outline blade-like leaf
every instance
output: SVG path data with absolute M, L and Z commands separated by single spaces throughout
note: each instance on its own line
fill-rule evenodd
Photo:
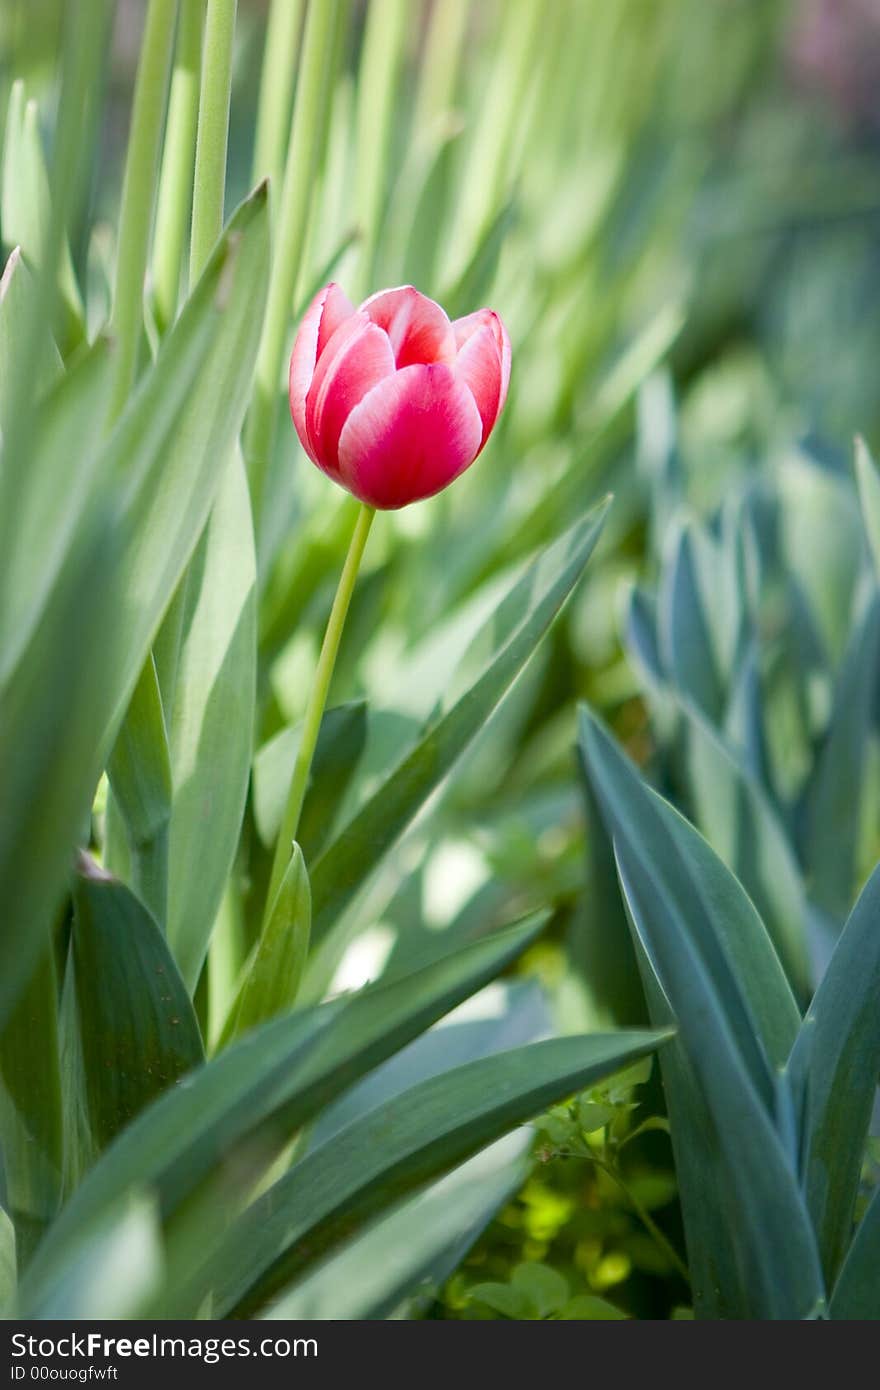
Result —
M 716 1197 L 733 1232 L 733 1242 L 751 1303 L 751 1315 L 775 1318 L 815 1317 L 824 1304 L 825 1292 L 813 1231 L 793 1172 L 771 1118 L 746 1069 L 710 977 L 681 924 L 681 911 L 635 846 L 621 841 L 617 846 L 621 881 L 634 929 L 672 1009 L 683 1048 L 700 1087 L 724 1163 L 726 1181 Z
M 590 513 L 529 566 L 501 604 L 478 640 L 477 650 L 487 651 L 483 670 L 449 710 L 431 722 L 422 737 L 312 866 L 313 932 L 319 942 L 384 855 L 390 849 L 491 714 L 525 664 L 582 573 L 597 540 L 608 503 Z
M 714 849 L 746 889 L 764 921 L 789 978 L 801 997 L 809 997 L 810 973 L 805 934 L 806 906 L 799 869 L 789 842 L 763 789 L 743 768 L 702 716 L 683 699 L 681 705 L 687 728 L 687 768 L 696 823 Z
M 126 607 L 119 620 L 126 633 L 128 661 L 118 680 L 117 714 L 121 714 L 139 673 L 160 620 L 202 532 L 243 420 L 256 354 L 267 278 L 268 242 L 266 189 L 263 184 L 236 212 L 174 328 L 163 342 L 156 364 L 124 412 L 106 447 L 115 472 L 125 479 L 120 524 L 126 541 L 123 568 L 118 580 Z M 195 354 L 195 371 L 187 381 L 185 369 L 192 339 L 204 336 L 209 350 Z
M 22 257 L 20 247 L 15 247 L 9 256 L 0 281 L 0 426 L 2 426 L 7 411 L 13 407 L 9 387 L 14 378 L 13 363 L 24 336 L 28 319 L 38 313 L 37 294 L 35 282 Z M 57 381 L 63 370 L 61 359 L 56 346 L 47 333 L 40 347 L 36 372 L 36 390 L 38 394 Z
M 308 950 L 311 915 L 311 900 L 308 876 L 302 851 L 294 841 L 292 854 L 268 918 L 245 969 L 243 982 L 231 1009 L 221 1042 L 226 1043 L 294 1006 Z
M 532 941 L 546 919 L 541 916 L 462 949 L 407 977 L 270 1023 L 238 1042 L 162 1097 L 125 1130 L 87 1176 L 57 1220 L 30 1267 L 22 1307 L 39 1308 L 71 1245 L 82 1239 L 109 1208 L 133 1188 L 156 1186 L 166 1215 L 237 1153 L 248 1154 L 250 1170 L 258 1154 L 272 1155 L 327 1102 L 495 976 Z
M 528 1176 L 529 1165 L 512 1134 L 393 1210 L 307 1275 L 264 1314 L 267 1319 L 307 1319 L 362 1320 L 390 1318 L 406 1298 L 424 1292 L 429 1299 L 446 1277 L 458 1267 L 492 1217 L 515 1193 Z M 503 1152 L 513 1146 L 510 1157 Z
M 625 846 L 651 862 L 652 881 L 664 890 L 677 915 L 680 933 L 707 971 L 740 1054 L 759 1095 L 772 1105 L 774 1068 L 784 1066 L 800 1024 L 800 1014 L 780 964 L 762 922 L 741 886 L 701 837 L 669 804 L 646 787 L 627 757 L 588 710 L 581 711 L 580 742 L 588 772 L 619 854 Z
M 71 1062 L 68 1079 L 70 1114 L 83 1116 L 95 1153 L 99 1153 L 153 1100 L 203 1061 L 204 1055 L 196 1018 L 188 995 L 160 930 L 139 901 L 124 885 L 102 874 L 84 858 L 74 888 L 74 916 L 66 987 L 72 992 L 65 1020 L 76 1033 L 67 1039 Z M 80 1164 L 86 1167 L 92 1154 L 81 1153 Z
M 54 955 L 47 947 L 0 1035 L 0 1144 L 5 1172 L 5 1201 L 14 1224 L 19 1267 L 23 1268 L 47 1226 L 56 1215 L 62 1200 L 64 1142 L 58 1024 L 58 991 Z
M 167 831 L 171 813 L 172 783 L 170 760 L 162 699 L 153 657 L 148 654 L 107 765 L 108 778 L 126 833 L 131 885 L 164 931 L 167 912 Z
M 804 861 L 810 872 L 808 887 L 812 899 L 828 913 L 843 923 L 851 906 L 856 888 L 857 855 L 865 769 L 865 750 L 872 721 L 880 646 L 880 595 L 875 593 L 867 604 L 848 641 L 837 680 L 830 722 L 807 795 Z
M 15 1232 L 14 1227 L 6 1211 L 0 1208 L 0 1316 L 8 1317 L 10 1306 L 15 1296 L 17 1284 L 17 1270 Z
M 880 476 L 872 456 L 863 438 L 857 438 L 855 448 L 855 467 L 862 517 L 876 572 L 880 577 Z
M 94 469 L 107 485 L 93 490 L 94 504 L 80 517 L 36 629 L 1 692 L 0 761 L 5 773 L 0 807 L 0 900 L 7 918 L 0 941 L 0 1010 L 6 1010 L 36 956 L 67 873 L 71 854 L 119 722 L 149 652 L 154 633 L 201 532 L 242 419 L 254 361 L 266 275 L 267 233 L 265 189 L 260 190 L 237 212 L 142 386 L 127 406 Z M 45 458 L 33 455 L 28 475 L 55 482 L 60 469 L 44 470 Z M 79 455 L 83 439 L 68 438 L 68 447 Z
M 835 1278 L 849 1240 L 865 1144 L 880 1067 L 880 929 L 880 868 L 875 870 L 846 923 L 795 1043 L 789 1068 L 796 1109 L 803 1117 L 802 1177 L 807 1204 L 816 1229 L 829 1287 Z
M 880 1320 L 880 1280 L 877 1273 L 880 1268 L 880 1188 L 874 1194 L 859 1224 L 834 1289 L 830 1305 L 830 1318 L 840 1320 Z
M 256 566 L 248 484 L 240 451 L 236 445 L 224 473 L 206 530 L 188 569 L 182 603 L 180 645 L 168 714 L 173 785 L 169 856 L 168 938 L 187 986 L 194 991 L 239 838 L 251 763 L 256 682 Z
M 715 642 L 715 624 L 710 602 L 711 591 L 701 580 L 710 563 L 700 557 L 699 550 L 713 544 L 694 526 L 679 530 L 670 560 L 665 569 L 659 604 L 658 621 L 662 660 L 679 690 L 690 697 L 714 721 L 719 720 L 724 704 L 723 674 Z
M 669 1035 L 654 1031 L 549 1040 L 506 1052 L 455 1069 L 421 1083 L 349 1126 L 330 1143 L 309 1154 L 243 1214 L 222 1239 L 193 1286 L 200 1291 L 212 1289 L 217 1315 L 252 1313 L 337 1241 L 353 1234 L 371 1217 L 435 1175 L 453 1167 L 502 1134 L 531 1117 L 547 1105 L 600 1080 L 653 1049 Z
M 36 102 L 26 100 L 23 82 L 16 80 L 11 89 L 4 138 L 0 211 L 4 244 L 9 251 L 18 244 L 33 267 L 40 267 L 47 247 L 50 216 L 50 191 L 39 128 L 39 117 Z M 59 304 L 56 316 L 56 333 L 65 353 L 84 341 L 85 335 L 83 307 L 73 268 L 69 246 L 65 237 L 60 250 L 58 273 Z

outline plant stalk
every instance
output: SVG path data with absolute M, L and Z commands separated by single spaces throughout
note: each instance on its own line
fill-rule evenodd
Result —
M 361 504 L 330 615 L 302 726 L 302 734 L 275 849 L 270 882 L 264 909 L 264 924 L 267 920 L 286 870 L 298 829 L 312 763 L 342 634 L 360 565 L 375 512 L 365 504 Z

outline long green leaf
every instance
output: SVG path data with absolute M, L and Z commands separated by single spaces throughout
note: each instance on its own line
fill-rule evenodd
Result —
M 875 570 L 880 578 L 880 476 L 873 458 L 863 438 L 857 438 L 855 446 L 855 466 L 862 517 L 874 564 Z
M 4 918 L 0 947 L 0 1013 L 7 1008 L 38 951 L 67 874 L 71 854 L 116 728 L 149 652 L 154 633 L 201 532 L 242 419 L 253 366 L 266 271 L 267 233 L 265 189 L 260 189 L 238 211 L 148 375 L 122 415 L 95 466 L 95 476 L 105 481 L 79 519 L 35 629 L 1 692 L 0 760 L 5 772 L 0 817 L 0 897 Z M 42 454 L 32 457 L 30 473 L 44 488 L 59 475 Z M 78 459 L 97 423 L 92 418 L 66 445 Z
M 880 1280 L 877 1273 L 880 1268 L 880 1188 L 874 1194 L 857 1228 L 833 1292 L 830 1307 L 830 1318 L 840 1320 L 880 1320 Z
M 4 138 L 0 208 L 4 244 L 8 251 L 18 245 L 33 267 L 40 269 L 49 246 L 50 188 L 39 129 L 39 118 L 36 102 L 26 100 L 23 83 L 16 80 L 11 89 Z M 69 245 L 64 237 L 60 249 L 58 271 L 59 304 L 57 309 L 55 330 L 64 355 L 85 340 L 83 305 L 74 272 Z
M 807 794 L 804 858 L 810 873 L 808 885 L 811 899 L 839 922 L 846 920 L 856 889 L 857 856 L 865 770 L 865 750 L 873 718 L 878 662 L 880 655 L 880 594 L 873 594 L 850 635 L 836 683 L 831 718 Z
M 74 888 L 74 916 L 66 987 L 72 992 L 65 1021 L 76 1034 L 66 1039 L 72 1064 L 67 1076 L 69 1113 L 85 1120 L 84 1144 L 90 1140 L 94 1151 L 81 1153 L 79 1166 L 85 1166 L 152 1101 L 205 1059 L 201 1039 L 190 999 L 160 930 L 140 902 L 124 885 L 103 874 L 84 857 Z
M 19 350 L 28 319 L 38 314 L 38 296 L 35 282 L 22 257 L 20 247 L 15 247 L 10 254 L 0 280 L 0 427 L 4 423 L 6 412 L 14 407 L 10 390 L 14 377 L 14 359 Z M 63 368 L 57 347 L 47 332 L 38 349 L 35 390 L 37 395 L 58 380 Z
M 800 1025 L 800 1013 L 762 922 L 741 886 L 697 832 L 673 808 L 644 784 L 633 765 L 586 708 L 581 714 L 580 741 L 587 769 L 619 854 L 624 846 L 650 858 L 653 879 L 673 903 L 689 950 L 698 955 L 723 1008 L 725 1020 L 758 1093 L 771 1105 L 774 1093 L 773 1069 L 784 1066 Z
M 267 276 L 268 242 L 266 188 L 261 185 L 232 218 L 192 296 L 162 346 L 156 364 L 124 412 L 106 447 L 116 473 L 125 479 L 120 519 L 125 545 L 120 590 L 126 597 L 126 663 L 118 680 L 116 714 L 119 718 L 140 671 L 161 617 L 202 532 L 241 427 L 255 362 Z M 186 379 L 187 354 L 193 339 L 201 340 L 190 381 Z
M 58 991 L 54 955 L 47 945 L 0 1036 L 0 1138 L 6 1183 L 5 1198 L 15 1229 L 19 1267 L 24 1268 L 44 1230 L 57 1213 L 61 1203 L 64 1160 L 64 1141 L 58 1023 Z
M 744 1064 L 711 978 L 691 944 L 680 907 L 669 895 L 641 849 L 621 839 L 617 844 L 619 872 L 633 926 L 672 1009 L 686 1055 L 699 1084 L 724 1163 L 726 1181 L 716 1197 L 734 1234 L 734 1246 L 748 1293 L 751 1317 L 794 1318 L 814 1316 L 823 1306 L 824 1288 L 814 1237 L 793 1172 L 769 1114 Z
M 291 857 L 267 920 L 245 969 L 241 986 L 232 1006 L 221 1040 L 225 1042 L 292 1008 L 295 1002 L 306 959 L 310 932 L 311 902 L 308 876 L 301 848 L 294 841 Z
M 547 1105 L 600 1080 L 656 1047 L 670 1035 L 654 1031 L 551 1039 L 464 1065 L 421 1083 L 350 1125 L 329 1143 L 308 1155 L 233 1224 L 195 1281 L 199 1293 L 211 1289 L 217 1316 L 251 1314 L 340 1239 L 352 1236 L 370 1218 L 434 1176 L 453 1167 L 513 1127 L 531 1118 Z
M 205 532 L 186 575 L 179 649 L 168 717 L 173 787 L 169 856 L 168 938 L 189 989 L 194 990 L 238 843 L 250 772 L 256 687 L 256 567 L 248 485 L 240 450 L 236 445 L 227 464 Z
M 680 704 L 686 721 L 688 775 L 696 822 L 709 842 L 746 889 L 764 921 L 789 978 L 801 997 L 809 997 L 810 971 L 806 943 L 806 902 L 799 869 L 788 839 L 764 790 L 743 768 L 701 714 L 683 699 Z
M 795 1043 L 789 1068 L 797 1109 L 803 1117 L 802 1177 L 807 1204 L 816 1229 L 828 1285 L 833 1283 L 849 1240 L 865 1144 L 880 1068 L 880 929 L 880 868 L 875 870 L 846 923 Z
M 530 656 L 582 573 L 599 536 L 607 507 L 607 501 L 582 519 L 532 563 L 506 596 L 477 640 L 474 652 L 486 652 L 482 670 L 447 712 L 434 719 L 418 741 L 312 866 L 313 926 L 316 941 L 320 941 L 386 852 L 391 848 L 491 714 Z
M 270 1158 L 319 1108 L 495 976 L 529 944 L 546 920 L 541 916 L 462 949 L 407 977 L 269 1023 L 237 1043 L 163 1096 L 125 1130 L 87 1176 L 54 1225 L 29 1270 L 22 1306 L 36 1310 L 47 1295 L 72 1243 L 80 1242 L 111 1205 L 133 1189 L 157 1187 L 165 1214 L 170 1213 L 235 1154 L 248 1155 L 250 1170 L 258 1153 Z

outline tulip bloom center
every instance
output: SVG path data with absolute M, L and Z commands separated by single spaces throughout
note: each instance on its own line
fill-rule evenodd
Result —
M 372 508 L 395 509 L 438 493 L 470 466 L 482 449 L 505 403 L 510 373 L 510 343 L 500 316 L 487 308 L 452 322 L 440 306 L 410 286 L 378 292 L 355 309 L 338 286 L 331 283 L 316 295 L 300 327 L 291 357 L 289 385 L 290 409 L 300 441 L 316 466 Z

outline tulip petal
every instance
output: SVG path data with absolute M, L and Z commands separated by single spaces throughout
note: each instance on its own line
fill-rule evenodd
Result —
M 332 282 L 317 293 L 304 317 L 296 337 L 290 363 L 289 382 L 289 396 L 291 415 L 301 442 L 313 461 L 317 461 L 307 432 L 305 402 L 315 371 L 317 362 L 330 338 L 340 324 L 354 313 L 354 308 L 339 286 Z
M 347 419 L 339 440 L 339 479 L 356 497 L 376 508 L 395 509 L 438 493 L 464 471 L 475 458 L 482 440 L 482 422 L 470 390 L 447 364 L 408 365 L 371 389 Z
M 453 361 L 456 350 L 455 339 L 448 316 L 440 306 L 409 285 L 382 291 L 368 298 L 360 307 L 375 323 L 386 331 L 391 341 L 398 370 L 411 365 Z
M 320 356 L 306 402 L 306 428 L 317 462 L 332 477 L 338 480 L 337 456 L 340 433 L 350 413 L 372 387 L 395 372 L 394 356 L 387 334 L 358 310 L 339 325 Z
M 507 396 L 511 366 L 511 345 L 505 326 L 499 315 L 492 310 L 482 309 L 454 321 L 452 327 L 460 357 L 462 350 L 473 336 L 483 327 L 490 327 L 498 351 L 501 367 L 501 386 L 496 417 L 503 407 Z
M 496 421 L 500 408 L 502 381 L 502 368 L 500 354 L 490 326 L 484 324 L 468 338 L 458 355 L 455 366 L 456 376 L 467 385 L 473 396 L 482 420 L 481 448 L 485 443 Z

